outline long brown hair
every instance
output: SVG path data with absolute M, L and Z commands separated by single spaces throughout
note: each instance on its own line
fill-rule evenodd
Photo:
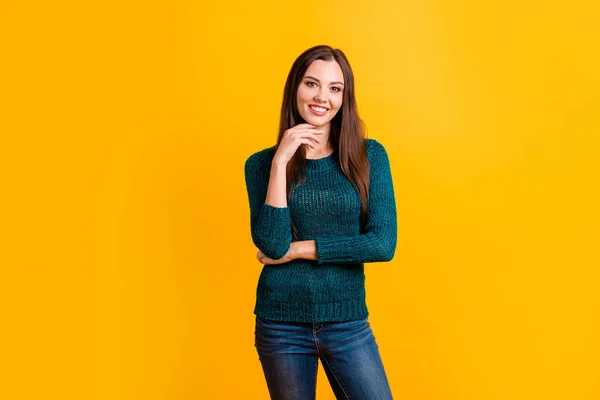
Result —
M 364 231 L 369 194 L 369 162 L 367 157 L 365 140 L 366 128 L 358 113 L 354 90 L 354 76 L 348 60 L 342 51 L 326 45 L 319 45 L 304 51 L 294 62 L 288 75 L 284 89 L 281 111 L 279 133 L 275 149 L 278 148 L 286 130 L 306 121 L 300 116 L 295 95 L 307 69 L 316 60 L 330 61 L 334 60 L 340 65 L 344 78 L 344 85 L 342 106 L 331 122 L 329 139 L 331 144 L 337 151 L 339 164 L 342 171 L 356 190 L 361 200 L 361 208 L 360 221 L 361 231 Z M 288 163 L 286 168 L 287 186 L 287 197 L 289 202 L 293 189 L 305 181 L 304 168 L 306 164 L 306 146 L 301 146 Z M 297 240 L 297 232 L 292 223 L 292 230 L 293 240 Z

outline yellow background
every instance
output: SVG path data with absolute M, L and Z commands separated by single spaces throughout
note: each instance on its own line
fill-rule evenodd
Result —
M 2 361 L 1 399 L 266 399 L 268 393 L 253 343 L 255 290 L 260 268 L 249 233 L 249 213 L 242 167 L 248 155 L 275 143 L 284 80 L 294 59 L 307 48 L 322 43 L 343 49 L 355 72 L 358 107 L 371 136 L 387 146 L 397 197 L 399 237 L 394 261 L 366 265 L 370 318 L 396 399 L 418 400 L 600 400 L 600 301 L 598 185 L 600 63 L 598 55 L 600 9 L 597 1 L 479 1 L 471 0 L 279 2 L 211 1 L 165 1 L 16 3 L 2 6 L 0 25 L 3 57 L 1 125 L 2 216 Z M 318 382 L 318 399 L 334 398 L 321 369 Z

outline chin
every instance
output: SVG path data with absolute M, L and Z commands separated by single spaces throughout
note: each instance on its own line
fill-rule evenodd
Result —
M 302 116 L 302 117 L 307 123 L 315 126 L 318 127 L 325 125 L 330 122 L 330 119 L 320 118 L 310 115 L 306 116 Z
M 324 121 L 309 121 L 308 123 L 315 126 L 316 127 L 321 127 L 327 124 L 328 121 L 322 122 Z

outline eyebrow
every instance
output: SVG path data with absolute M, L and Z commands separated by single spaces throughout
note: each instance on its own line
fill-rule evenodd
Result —
M 308 79 L 309 78 L 314 80 L 320 83 L 320 80 L 314 77 L 310 76 L 305 76 L 304 79 Z M 344 83 L 342 82 L 331 82 L 331 84 L 340 84 L 344 86 Z

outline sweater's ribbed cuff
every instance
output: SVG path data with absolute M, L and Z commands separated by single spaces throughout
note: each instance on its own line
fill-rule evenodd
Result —
M 333 262 L 351 262 L 353 261 L 346 250 L 346 247 L 340 248 L 339 238 L 320 237 L 322 238 L 316 238 L 315 241 L 317 252 L 317 264 L 323 264 Z

